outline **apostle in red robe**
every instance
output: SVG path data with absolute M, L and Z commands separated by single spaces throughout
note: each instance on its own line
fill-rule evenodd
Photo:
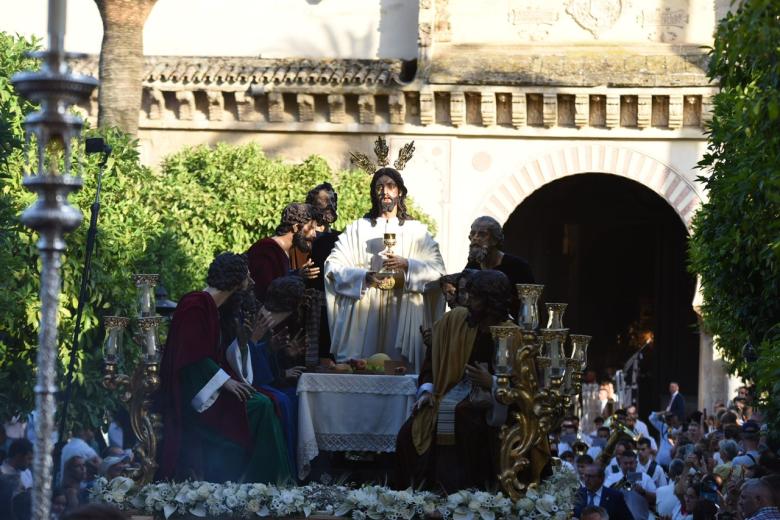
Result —
M 286 480 L 291 475 L 282 428 L 273 403 L 267 396 L 257 392 L 233 372 L 220 345 L 220 325 L 218 308 L 236 291 L 246 289 L 251 281 L 245 256 L 231 253 L 224 253 L 217 256 L 209 267 L 206 290 L 189 293 L 182 297 L 174 313 L 161 365 L 161 388 L 158 396 L 164 431 L 160 454 L 158 479 L 178 479 L 195 478 L 218 482 L 225 480 L 274 483 Z
M 315 211 L 310 204 L 292 203 L 285 207 L 282 214 L 281 221 L 274 236 L 262 239 L 253 244 L 247 252 L 250 272 L 255 284 L 255 294 L 260 301 L 264 300 L 267 288 L 274 279 L 290 274 L 291 266 L 290 258 L 294 247 L 304 253 L 310 253 L 316 234 L 317 224 Z M 311 261 L 302 266 L 297 273 L 306 279 L 312 279 L 317 277 L 319 271 Z

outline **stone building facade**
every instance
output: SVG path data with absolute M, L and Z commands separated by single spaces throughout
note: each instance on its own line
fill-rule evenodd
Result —
M 354 9 L 375 8 L 364 22 L 382 42 L 350 50 L 331 43 L 332 53 L 302 52 L 307 57 L 206 56 L 148 55 L 143 84 L 143 105 L 139 115 L 142 156 L 150 165 L 187 144 L 258 142 L 271 154 L 298 161 L 313 153 L 322 155 L 335 167 L 346 167 L 349 150 L 369 151 L 377 134 L 386 135 L 392 151 L 413 139 L 418 150 L 404 172 L 413 198 L 437 221 L 444 260 L 451 270 L 459 270 L 467 253 L 467 229 L 474 218 L 487 213 L 503 223 L 530 194 L 556 180 L 590 172 L 610 174 L 635 181 L 660 196 L 689 230 L 692 216 L 704 199 L 696 167 L 706 148 L 705 126 L 711 115 L 713 97 L 718 88 L 706 79 L 707 52 L 716 23 L 728 10 L 728 0 L 375 0 L 359 4 L 348 0 Z M 698 406 L 712 409 L 712 402 L 728 397 L 729 385 L 707 333 L 700 334 Z M 334 8 L 330 0 L 307 0 L 310 13 Z M 77 69 L 97 74 L 96 56 L 76 63 Z M 97 98 L 84 110 L 93 118 L 97 112 Z M 180 13 L 176 25 L 194 13 Z M 156 30 L 166 25 L 155 19 Z

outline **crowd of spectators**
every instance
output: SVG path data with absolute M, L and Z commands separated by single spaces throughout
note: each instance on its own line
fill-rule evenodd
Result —
M 578 417 L 569 417 L 564 420 L 560 431 L 551 436 L 552 447 L 564 463 L 579 473 L 581 484 L 574 513 L 575 517 L 588 520 L 656 518 L 674 520 L 699 520 L 714 519 L 761 520 L 780 519 L 780 445 L 771 441 L 760 414 L 754 412 L 749 388 L 741 387 L 731 403 L 717 403 L 713 412 L 699 411 L 685 415 L 677 384 L 671 383 L 669 404 L 666 409 L 649 413 L 646 424 L 640 417 L 636 406 L 618 409 L 611 416 L 596 418 L 593 431 L 580 431 Z M 614 446 L 608 446 L 608 440 L 619 423 L 624 434 Z

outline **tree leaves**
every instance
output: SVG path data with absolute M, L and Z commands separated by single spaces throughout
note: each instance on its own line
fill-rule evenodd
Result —
M 708 151 L 698 166 L 708 173 L 700 178 L 708 191 L 708 200 L 695 217 L 690 247 L 691 269 L 701 275 L 706 303 L 703 316 L 705 327 L 718 337 L 718 344 L 732 370 L 754 381 L 776 434 L 780 433 L 780 398 L 772 389 L 780 364 L 780 335 L 772 333 L 780 324 L 780 221 L 780 134 L 777 123 L 780 112 L 780 67 L 776 50 L 780 42 L 780 4 L 771 0 L 750 0 L 719 23 L 710 62 L 710 76 L 720 82 L 722 90 L 715 98 L 713 118 L 709 128 Z M 747 341 L 758 347 L 760 355 L 757 363 L 749 365 L 743 355 L 743 347 Z

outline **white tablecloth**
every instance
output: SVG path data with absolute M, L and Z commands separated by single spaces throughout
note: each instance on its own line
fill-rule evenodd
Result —
M 310 461 L 318 455 L 320 450 L 333 451 L 361 451 L 394 452 L 397 432 L 411 413 L 417 390 L 417 376 L 332 374 L 304 373 L 299 379 L 297 390 L 299 400 L 297 457 L 299 478 L 304 479 L 310 471 Z

